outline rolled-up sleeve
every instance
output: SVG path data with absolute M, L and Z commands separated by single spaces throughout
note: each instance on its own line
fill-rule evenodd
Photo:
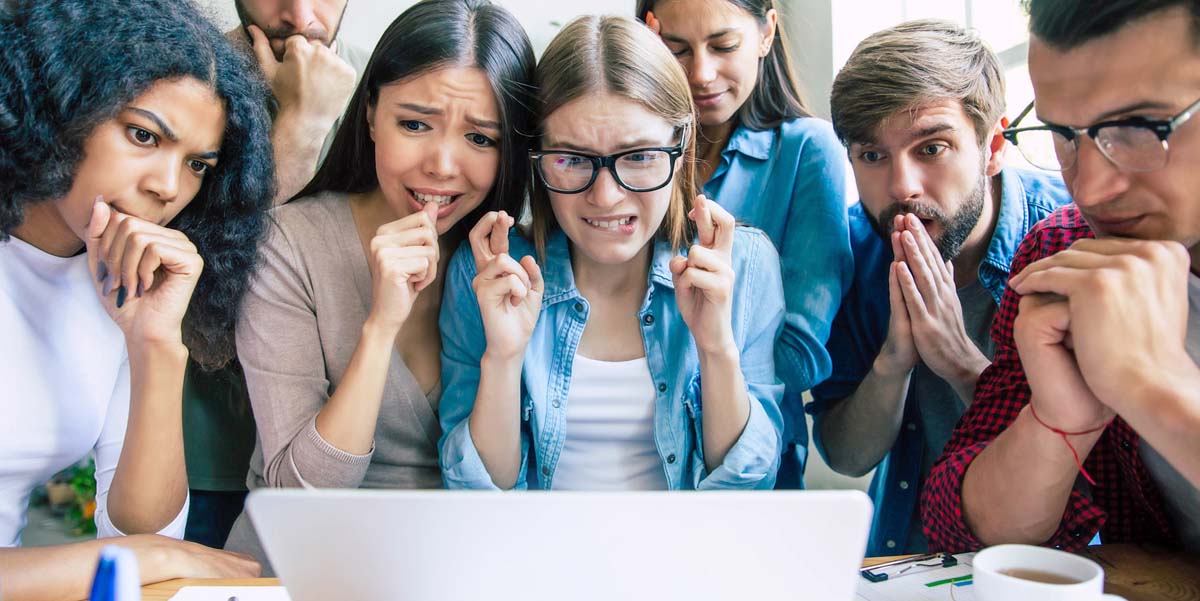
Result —
M 317 321 L 312 280 L 283 226 L 276 220 L 261 251 L 260 264 L 244 301 L 236 331 L 238 355 L 244 370 L 256 424 L 263 465 L 262 476 L 270 487 L 357 488 L 366 474 L 374 449 L 365 454 L 355 454 L 336 448 L 321 437 L 316 428 L 315 417 L 328 402 L 331 393 Z
M 787 220 L 787 231 L 779 249 L 786 306 L 786 320 L 776 351 L 778 373 L 789 389 L 797 394 L 811 388 L 829 376 L 832 366 L 826 343 L 834 317 L 852 280 L 853 262 L 847 223 L 846 168 L 846 152 L 828 123 L 814 119 L 803 119 L 814 124 L 803 143 Z
M 486 340 L 480 311 L 472 284 L 475 274 L 474 262 L 468 244 L 464 243 L 452 258 L 447 269 L 446 284 L 439 321 L 442 343 L 442 379 L 444 392 L 438 408 L 444 436 L 439 440 L 440 462 L 445 486 L 450 489 L 498 490 L 473 443 L 469 427 L 469 418 L 473 410 L 480 380 L 480 363 L 486 347 Z M 522 427 L 521 442 L 521 468 L 514 489 L 527 489 L 526 473 L 530 443 Z
M 737 267 L 738 282 L 734 308 L 735 334 L 739 340 L 741 368 L 746 385 L 750 409 L 747 423 L 741 435 L 716 469 L 709 473 L 704 469 L 703 444 L 698 443 L 692 457 L 695 489 L 770 489 L 774 486 L 783 447 L 783 419 L 780 409 L 785 387 L 777 375 L 774 356 L 776 343 L 783 328 L 785 308 L 783 288 L 778 254 L 768 238 L 759 231 L 740 228 L 735 244 L 744 245 L 744 258 Z
M 744 430 L 736 443 L 726 454 L 722 463 L 713 472 L 707 472 L 701 446 L 697 445 L 692 457 L 694 480 L 693 485 L 696 490 L 749 489 L 773 489 L 780 461 L 782 419 L 771 418 L 764 402 L 750 395 L 750 414 Z M 776 401 L 775 412 L 778 413 L 778 406 Z M 780 397 L 782 397 L 782 384 L 780 387 Z

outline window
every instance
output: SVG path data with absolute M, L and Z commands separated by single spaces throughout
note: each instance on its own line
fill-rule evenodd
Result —
M 781 4 L 789 34 L 800 55 L 798 71 L 817 114 L 828 117 L 828 98 L 833 78 L 860 41 L 877 31 L 908 20 L 923 18 L 937 18 L 951 20 L 976 29 L 999 56 L 1005 68 L 1007 115 L 1012 119 L 1034 98 L 1027 67 L 1028 19 L 1018 0 L 778 0 Z M 1015 166 L 1032 168 L 1017 151 L 1008 152 L 1007 161 Z M 828 62 L 817 60 L 823 53 Z

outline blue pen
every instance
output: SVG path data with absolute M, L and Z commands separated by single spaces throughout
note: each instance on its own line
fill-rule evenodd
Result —
M 113 545 L 109 545 L 102 548 L 89 597 L 90 601 L 141 601 L 140 579 L 136 557 L 131 550 Z

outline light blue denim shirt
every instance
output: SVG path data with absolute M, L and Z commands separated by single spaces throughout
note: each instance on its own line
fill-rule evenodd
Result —
M 738 227 L 731 260 L 736 276 L 732 309 L 734 337 L 741 351 L 741 366 L 750 403 L 749 419 L 742 434 L 718 468 L 708 473 L 703 456 L 702 429 L 703 412 L 699 363 L 694 340 L 676 305 L 669 263 L 674 254 L 666 242 L 655 242 L 649 273 L 647 294 L 638 313 L 646 359 L 655 385 L 654 437 L 669 489 L 770 489 L 774 483 L 782 444 L 782 417 L 778 406 L 785 388 L 776 376 L 773 349 L 783 324 L 784 301 L 778 256 L 768 238 L 756 229 Z M 542 269 L 545 287 L 541 312 L 525 353 L 521 381 L 521 469 L 515 489 L 550 489 L 567 433 L 566 408 L 574 356 L 587 322 L 590 305 L 575 286 L 567 237 L 559 229 L 550 236 Z M 464 243 L 449 263 L 441 315 L 443 396 L 438 407 L 444 433 L 439 444 L 445 487 L 453 489 L 496 489 L 472 441 L 468 419 L 475 403 L 486 340 L 478 304 L 472 285 L 476 270 L 469 246 Z M 515 233 L 510 235 L 511 257 L 537 256 L 531 243 Z
M 814 427 L 819 434 L 825 411 L 852 394 L 868 374 L 886 338 L 890 317 L 888 271 L 893 258 L 891 245 L 878 235 L 870 223 L 861 201 L 850 208 L 850 228 L 855 254 L 854 284 L 838 313 L 827 347 L 834 361 L 834 374 L 813 390 L 813 401 L 807 409 L 814 415 Z M 910 395 L 906 402 L 903 425 L 890 452 L 877 467 L 870 489 L 876 510 L 867 550 L 868 557 L 923 551 L 903 548 L 911 527 L 921 527 L 912 520 L 920 492 L 921 474 L 925 457 L 924 433 L 918 415 L 920 400 Z M 998 307 L 1007 285 L 1010 263 L 1022 239 L 1033 225 L 1070 200 L 1060 175 L 1007 168 L 1001 171 L 1001 201 L 994 232 L 978 271 L 978 281 L 991 294 Z M 822 440 L 817 435 L 816 445 L 823 454 Z
M 830 123 L 816 118 L 799 118 L 786 121 L 775 129 L 759 131 L 742 126 L 737 128 L 723 152 L 721 159 L 703 192 L 728 210 L 739 222 L 761 229 L 769 236 L 781 256 L 786 306 L 785 328 L 776 351 L 777 370 L 788 388 L 782 406 L 786 424 L 785 441 L 794 447 L 779 473 L 779 487 L 802 488 L 808 436 L 801 394 L 829 376 L 832 366 L 825 346 L 835 314 L 852 281 L 853 260 L 849 242 L 846 211 L 847 152 L 834 133 Z

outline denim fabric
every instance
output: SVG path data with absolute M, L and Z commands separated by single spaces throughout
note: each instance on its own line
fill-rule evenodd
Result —
M 850 285 L 853 272 L 852 255 L 848 240 L 846 208 L 847 154 L 828 122 L 813 117 L 788 120 L 775 129 L 759 131 L 743 127 L 735 130 L 709 182 L 704 187 L 704 193 L 727 209 L 739 222 L 764 230 L 781 255 L 786 307 L 785 327 L 776 350 L 777 371 L 787 387 L 781 408 L 785 418 L 785 438 L 788 454 L 779 473 L 778 488 L 802 488 L 808 441 L 808 435 L 801 394 L 829 376 L 832 367 L 825 345 L 835 313 Z
M 731 261 L 737 277 L 733 301 L 733 333 L 741 351 L 741 366 L 750 403 L 750 416 L 742 434 L 719 467 L 710 473 L 705 468 L 702 440 L 703 412 L 699 364 L 694 341 L 677 308 L 668 263 L 675 254 L 665 242 L 655 242 L 649 273 L 647 294 L 638 313 L 645 353 L 656 388 L 654 437 L 670 489 L 743 489 L 770 488 L 774 483 L 782 445 L 782 418 L 779 409 L 784 387 L 776 376 L 773 349 L 783 324 L 784 304 L 778 256 L 767 237 L 755 229 L 738 227 Z M 568 241 L 562 231 L 554 231 L 547 244 L 545 262 L 539 262 L 545 282 L 542 310 L 524 356 L 521 390 L 521 430 L 522 468 L 515 489 L 551 489 L 555 470 L 567 434 L 566 407 L 574 356 L 588 319 L 589 305 L 574 284 Z M 486 339 L 472 282 L 477 272 L 469 246 L 463 245 L 449 263 L 440 320 L 444 393 L 439 409 L 444 434 L 439 444 L 445 486 L 454 489 L 496 489 L 473 443 L 468 425 L 477 392 Z M 514 233 L 510 237 L 510 254 L 515 260 L 527 255 L 536 257 L 533 245 Z
M 839 310 L 827 345 L 834 367 L 832 376 L 813 390 L 813 401 L 807 409 L 813 414 L 816 446 L 824 454 L 819 432 L 824 411 L 853 393 L 869 372 L 886 338 L 890 315 L 888 284 L 888 270 L 893 258 L 891 246 L 872 229 L 861 202 L 849 208 L 850 241 L 854 250 L 854 282 Z M 924 436 L 917 414 L 919 402 L 910 397 L 906 403 L 903 425 L 890 452 L 876 468 L 870 491 L 876 510 L 867 552 L 869 556 L 892 555 L 902 551 L 909 534 L 920 492 L 924 459 Z M 979 281 L 991 294 L 998 305 L 1006 287 L 1011 260 L 1027 231 L 1037 222 L 1070 200 L 1059 175 L 1005 168 L 1001 173 L 1001 204 L 994 232 L 979 270 Z

